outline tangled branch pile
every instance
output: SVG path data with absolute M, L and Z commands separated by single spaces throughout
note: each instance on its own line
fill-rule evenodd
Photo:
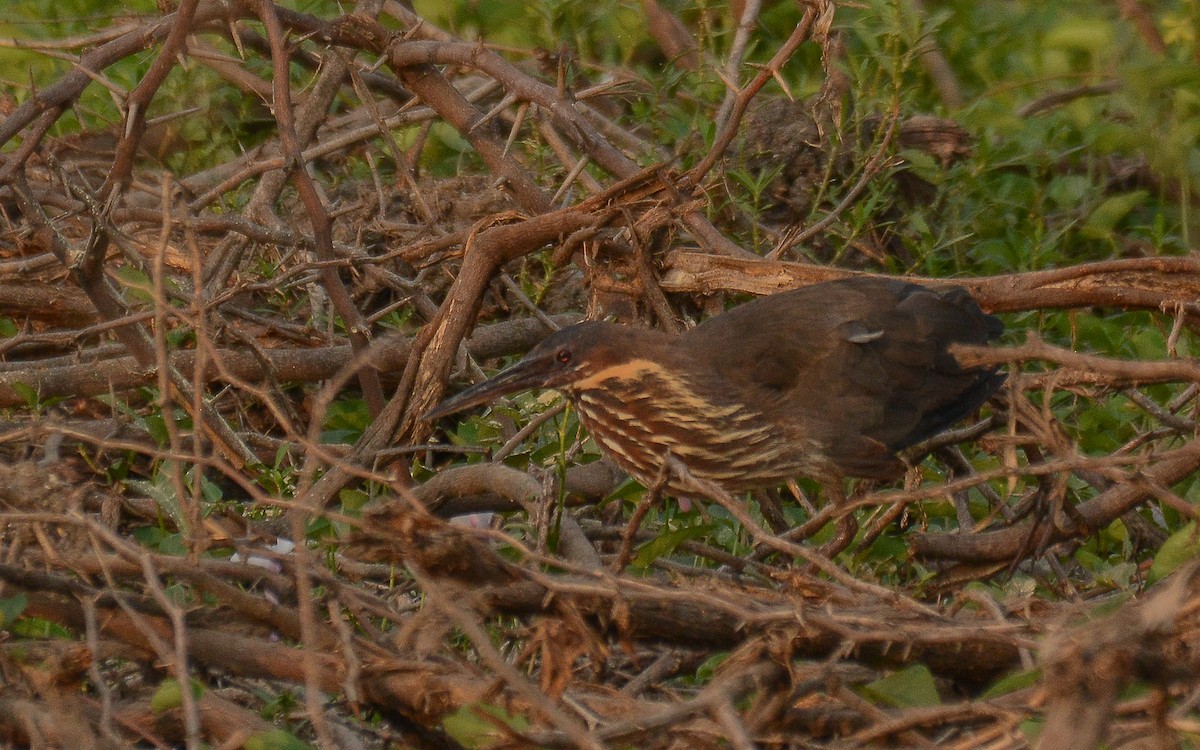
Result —
M 846 505 L 821 509 L 768 492 L 747 501 L 746 511 L 657 509 L 637 527 L 627 523 L 639 490 L 603 459 L 572 419 L 531 398 L 459 425 L 450 442 L 433 442 L 422 415 L 442 397 L 452 376 L 527 350 L 552 328 L 586 315 L 678 328 L 742 293 L 760 294 L 870 269 L 931 269 L 904 240 L 899 215 L 934 189 L 917 170 L 922 158 L 941 170 L 972 152 L 963 131 L 947 119 L 847 111 L 847 53 L 829 2 L 799 3 L 790 34 L 751 65 L 757 2 L 705 21 L 737 30 L 719 63 L 681 20 L 649 0 L 641 8 L 665 77 L 708 74 L 725 82 L 698 95 L 560 51 L 498 49 L 454 36 L 394 0 L 359 0 L 349 16 L 315 17 L 260 0 L 183 0 L 173 13 L 124 19 L 84 37 L 4 43 L 72 62 L 53 83 L 4 99 L 0 136 L 0 324 L 0 400 L 5 466 L 0 466 L 0 626 L 0 737 L 30 746 L 285 746 L 299 737 L 331 747 L 627 747 L 1026 746 L 1033 721 L 1047 748 L 1194 732 L 1195 650 L 1197 574 L 1184 568 L 1152 595 L 1081 626 L 1082 601 L 1172 571 L 1193 549 L 1198 363 L 1187 357 L 1200 310 L 1200 261 L 1150 252 L 1047 270 L 957 278 L 989 312 L 1008 313 L 1015 346 L 961 352 L 963 360 L 1007 364 L 1009 383 L 975 423 L 940 440 L 900 488 L 858 485 Z M 1132 310 L 1164 357 L 1080 353 L 1036 336 L 1037 311 Z M 852 512 L 863 531 L 834 561 L 767 522 L 779 518 L 818 537 Z M 712 129 L 664 146 L 655 113 L 683 110 Z M 818 83 L 803 102 L 770 93 L 790 68 L 808 65 Z M 203 73 L 220 99 L 195 92 L 197 107 L 164 110 L 170 88 Z M 1144 168 L 1121 172 L 1194 207 L 1196 194 Z M 121 121 L 107 124 L 81 103 L 99 88 L 119 101 Z M 1126 552 L 1105 580 L 1079 561 L 1115 544 Z M 1088 429 L 1121 437 L 1103 452 L 1085 447 Z M 1097 403 L 1126 420 L 1119 429 L 1088 410 Z M 131 60 L 141 66 L 132 82 L 109 75 Z M 1138 680 L 1150 695 L 1127 700 L 1120 690 Z

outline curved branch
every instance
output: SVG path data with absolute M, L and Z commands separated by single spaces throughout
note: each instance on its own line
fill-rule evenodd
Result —
M 68 107 L 92 81 L 91 72 L 101 70 L 124 58 L 142 51 L 166 38 L 176 26 L 178 14 L 172 13 L 151 24 L 133 30 L 84 54 L 72 69 L 52 85 L 38 91 L 14 110 L 0 125 L 0 145 L 5 144 L 44 112 Z M 192 23 L 193 27 L 219 20 L 250 16 L 251 12 L 248 0 L 230 0 L 226 2 L 207 1 L 197 9 Z
M 305 207 L 305 212 L 313 227 L 315 251 L 319 259 L 329 261 L 335 260 L 330 219 L 314 183 L 306 170 L 291 104 L 289 66 L 289 57 L 284 47 L 283 30 L 273 2 L 260 2 L 260 13 L 269 39 L 273 69 L 273 109 L 278 124 L 282 149 L 288 160 L 291 179 Z M 346 327 L 352 347 L 357 354 L 368 348 L 370 331 L 335 268 L 323 267 L 320 272 L 324 286 L 337 312 Z M 358 376 L 369 411 L 374 418 L 382 412 L 385 401 L 378 370 L 368 367 L 360 371 Z
M 0 409 L 26 405 L 25 391 L 32 390 L 41 400 L 66 396 L 83 398 L 138 387 L 154 380 L 153 371 L 139 367 L 132 356 L 48 367 L 44 361 L 25 367 L 0 371 Z M 224 368 L 239 379 L 249 382 L 259 382 L 272 378 L 286 382 L 316 382 L 333 376 L 354 355 L 350 344 L 308 349 L 221 349 L 210 356 L 220 358 Z M 531 318 L 512 320 L 480 328 L 466 343 L 468 352 L 476 358 L 487 359 L 525 352 L 549 332 L 540 321 Z M 398 337 L 377 339 L 372 345 L 372 357 L 377 368 L 383 371 L 403 370 L 408 360 L 412 340 Z M 180 371 L 192 371 L 196 355 L 195 351 L 177 351 L 170 356 L 170 363 Z M 577 315 L 563 315 L 552 318 L 562 326 L 578 321 Z M 215 367 L 204 373 L 213 379 L 218 375 Z
M 1144 476 L 1120 483 L 1090 500 L 1075 506 L 1074 513 L 1084 524 L 1079 524 L 1067 517 L 1061 527 L 1053 523 L 1029 521 L 995 531 L 972 534 L 915 534 L 910 544 L 910 552 L 917 558 L 955 560 L 972 563 L 1001 562 L 1015 559 L 1023 549 L 1044 549 L 1059 542 L 1082 537 L 1104 527 L 1155 493 L 1153 485 L 1170 486 L 1186 478 L 1200 468 L 1200 439 L 1194 439 L 1183 447 L 1160 455 L 1155 463 L 1143 472 Z
M 984 309 L 990 312 L 1014 312 L 1038 309 L 1100 306 L 1159 310 L 1166 303 L 1181 302 L 1194 316 L 1200 312 L 1200 257 L 1181 256 L 1134 258 L 1080 264 L 1058 269 L 960 279 L 904 277 L 911 281 L 934 287 L 957 286 L 968 289 Z M 818 282 L 858 275 L 852 271 L 799 262 L 747 260 L 688 251 L 674 251 L 667 256 L 661 284 L 665 291 L 708 294 L 723 291 L 769 294 Z
M 1048 362 L 1077 371 L 1074 382 L 1090 382 L 1113 386 L 1121 386 L 1176 382 L 1200 382 L 1200 361 L 1193 358 L 1181 358 L 1153 361 L 1128 360 L 1080 353 L 1047 344 L 1030 331 L 1023 346 L 1005 347 L 954 346 L 951 350 L 958 361 L 965 366 L 1008 364 L 1038 360 Z M 1056 380 L 1061 386 L 1062 380 Z

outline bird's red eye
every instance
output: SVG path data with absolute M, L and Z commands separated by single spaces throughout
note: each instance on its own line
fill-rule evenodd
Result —
M 570 363 L 572 359 L 572 355 L 570 351 L 565 349 L 560 351 L 556 354 L 556 358 L 559 363 L 565 364 Z

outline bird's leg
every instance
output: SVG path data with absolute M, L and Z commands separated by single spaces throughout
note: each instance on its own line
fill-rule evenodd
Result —
M 710 480 L 694 477 L 683 463 L 672 458 L 669 463 L 680 487 L 687 492 L 694 492 L 709 498 L 726 510 L 752 538 L 755 544 L 770 547 L 778 552 L 803 559 L 808 565 L 831 574 L 836 578 L 845 574 L 824 555 L 807 547 L 786 541 L 764 529 L 752 515 L 744 503 L 737 500 L 718 484 Z
M 781 499 L 778 491 L 773 488 L 754 493 L 755 500 L 757 499 L 761 513 L 773 532 L 778 535 L 783 534 L 791 528 L 782 512 Z
M 789 541 L 795 541 L 807 539 L 824 527 L 833 517 L 838 509 L 833 503 L 829 503 L 804 523 L 799 526 L 793 528 L 782 536 Z
M 823 489 L 829 500 L 826 509 L 835 514 L 841 511 L 833 538 L 818 549 L 822 554 L 831 559 L 848 547 L 853 540 L 858 531 L 858 524 L 852 510 L 844 507 L 847 503 L 841 477 L 831 477 L 822 482 Z
M 856 553 L 861 552 L 871 546 L 884 532 L 890 526 L 895 523 L 907 512 L 910 501 L 902 499 L 894 503 L 881 513 L 876 515 L 863 533 L 855 549 Z M 867 492 L 874 488 L 868 487 Z
M 1033 523 L 1020 548 L 1020 556 L 1013 559 L 1008 571 L 1011 576 L 1021 561 L 1029 557 L 1038 558 L 1045 554 L 1054 531 L 1069 528 L 1071 523 L 1086 535 L 1094 533 L 1085 519 L 1075 507 L 1066 502 L 1067 474 L 1060 473 L 1039 478 L 1037 490 L 1033 502 L 1034 516 Z
M 827 501 L 819 512 L 817 512 L 806 522 L 781 535 L 782 539 L 791 542 L 807 539 L 822 529 L 833 519 L 837 517 L 837 527 L 833 538 L 818 550 L 828 557 L 832 557 L 847 547 L 853 540 L 859 529 L 855 516 L 843 508 L 846 500 L 841 477 L 832 476 L 819 478 Z M 754 559 L 760 561 L 771 554 L 772 550 L 764 548 L 755 553 Z
M 815 515 L 819 512 L 795 480 L 793 479 L 787 481 L 786 485 L 792 497 L 810 516 Z
M 792 528 L 779 536 L 784 540 L 794 542 L 807 539 L 825 527 L 836 515 L 844 498 L 844 494 L 832 488 L 841 488 L 841 479 L 830 479 L 822 483 L 829 500 L 818 512 L 807 500 L 804 504 L 812 515 L 807 521 L 800 525 Z M 758 550 L 753 557 L 756 561 L 761 561 L 772 555 L 773 551 L 767 546 Z M 851 540 L 857 529 L 856 525 L 850 534 Z
M 653 483 L 648 487 L 646 492 L 634 511 L 622 535 L 621 546 L 612 565 L 613 572 L 619 574 L 629 563 L 632 557 L 634 538 L 643 520 L 655 503 L 660 500 L 670 478 L 669 452 Z

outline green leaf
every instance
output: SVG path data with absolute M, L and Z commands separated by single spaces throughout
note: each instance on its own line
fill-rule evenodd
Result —
M 992 699 L 1036 685 L 1043 675 L 1039 667 L 1007 675 L 994 683 L 982 694 L 981 699 Z
M 462 153 L 470 151 L 471 147 L 469 142 L 456 130 L 448 124 L 441 122 L 436 122 L 430 129 L 430 136 L 447 147 L 452 151 L 456 153 Z
M 368 493 L 359 489 L 347 489 L 340 490 L 338 494 L 342 512 L 352 516 L 357 516 L 361 515 L 362 508 L 370 501 L 371 497 Z
M 1047 193 L 1051 200 L 1060 208 L 1074 208 L 1083 203 L 1088 193 L 1092 188 L 1092 180 L 1082 175 L 1061 175 L 1052 178 L 1047 188 Z
M 38 410 L 39 400 L 37 391 L 28 384 L 21 382 L 13 382 L 10 386 L 24 402 L 26 407 L 32 410 Z
M 1151 584 L 1169 575 L 1190 560 L 1200 554 L 1200 539 L 1195 522 L 1191 522 L 1170 536 L 1159 549 L 1149 571 L 1148 580 Z
M 142 425 L 159 446 L 164 447 L 170 444 L 170 434 L 166 425 L 166 420 L 162 413 L 147 414 L 143 419 L 140 420 Z
M 147 274 L 139 269 L 129 265 L 122 265 L 111 271 L 111 275 L 126 291 L 128 300 L 139 302 L 151 302 L 153 298 L 153 282 Z
M 940 705 L 940 699 L 930 671 L 925 665 L 915 664 L 864 686 L 861 690 L 870 697 L 897 707 L 915 707 Z
M 186 518 L 170 474 L 170 467 L 163 463 L 158 469 L 150 480 L 129 480 L 128 486 L 154 501 L 159 510 L 172 519 L 177 528 L 183 529 L 187 527 L 188 519 Z
M 1027 738 L 1032 745 L 1040 734 L 1044 727 L 1045 721 L 1037 719 L 1032 719 L 1024 721 L 1019 724 L 1019 729 Z
M 503 708 L 488 703 L 474 703 L 463 706 L 443 720 L 442 727 L 450 736 L 461 744 L 471 747 L 477 747 L 489 745 L 509 736 L 496 727 L 496 722 L 485 718 L 485 714 L 498 720 L 516 731 L 523 731 L 529 728 L 529 721 L 524 717 L 507 713 Z
M 199 478 L 201 493 L 206 505 L 211 505 L 220 502 L 224 497 L 224 492 L 221 487 L 201 474 Z M 195 482 L 195 471 L 193 471 L 190 479 Z
M 248 737 L 243 745 L 248 750 L 311 750 L 313 746 L 301 740 L 285 730 L 281 729 L 273 729 L 257 733 Z
M 20 618 L 8 628 L 13 634 L 19 637 L 34 639 L 75 639 L 79 637 L 57 623 L 42 618 L 25 616 Z
M 604 499 L 603 503 L 607 503 L 615 501 L 632 501 L 640 498 L 646 490 L 640 483 L 630 477 L 624 481 L 620 486 Z
M 329 406 L 320 439 L 323 444 L 353 443 L 359 439 L 371 422 L 364 398 L 345 397 L 337 400 Z
M 1102 202 L 1091 214 L 1084 224 L 1083 231 L 1085 235 L 1098 239 L 1105 239 L 1110 237 L 1117 224 L 1149 197 L 1149 192 L 1145 190 L 1140 190 L 1111 197 Z
M 141 527 L 133 531 L 134 538 L 145 547 L 155 549 L 164 554 L 182 556 L 188 551 L 181 534 L 168 531 L 159 527 Z
M 698 685 L 706 685 L 714 678 L 717 672 L 730 656 L 730 652 L 717 652 L 708 658 L 697 667 L 694 678 L 691 682 Z
M 22 593 L 18 593 L 11 597 L 0 598 L 0 628 L 6 628 L 17 620 L 17 619 L 24 611 L 28 603 L 28 599 L 26 595 Z
M 1091 18 L 1089 19 L 1072 19 L 1061 24 L 1047 33 L 1043 40 L 1044 46 L 1048 48 L 1075 50 L 1093 53 L 1099 53 L 1113 47 L 1114 31 L 1112 24 L 1105 19 Z
M 161 683 L 151 699 L 150 706 L 154 714 L 160 714 L 182 705 L 182 691 L 178 680 L 169 677 Z M 204 686 L 199 680 L 192 678 L 191 683 L 191 688 L 194 698 L 199 699 L 204 694 Z
M 694 525 L 663 533 L 639 549 L 632 563 L 635 568 L 643 569 L 649 566 L 654 560 L 675 550 L 681 542 L 692 539 L 701 538 L 711 532 L 713 528 L 710 524 Z

